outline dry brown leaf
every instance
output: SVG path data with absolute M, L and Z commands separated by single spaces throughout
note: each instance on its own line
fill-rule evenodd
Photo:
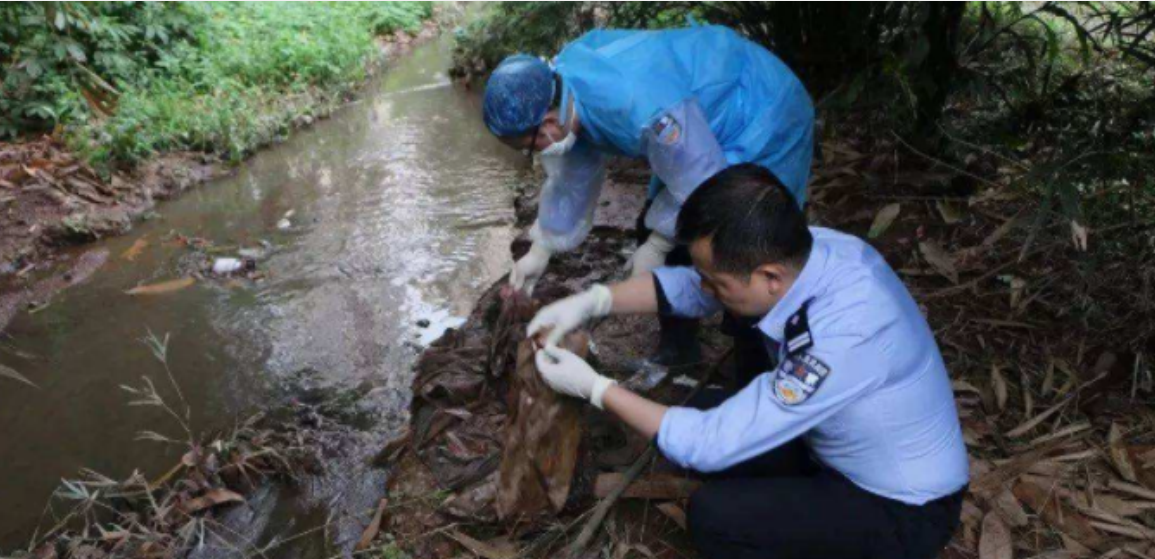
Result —
M 362 551 L 369 548 L 379 533 L 385 509 L 387 508 L 388 502 L 388 498 L 382 498 L 379 503 L 374 515 L 369 524 L 367 525 L 355 547 L 355 551 Z
M 664 502 L 656 507 L 665 515 L 669 516 L 673 523 L 678 524 L 678 528 L 686 530 L 686 512 L 677 505 L 673 504 L 670 502 Z
M 669 502 L 657 504 L 656 508 L 672 520 L 683 530 L 687 530 L 687 519 L 685 511 L 675 503 Z
M 1122 433 L 1118 423 L 1112 421 L 1108 436 L 1108 448 L 1112 464 L 1118 472 L 1122 478 L 1129 482 L 1136 483 L 1138 482 L 1134 465 L 1131 460 L 1128 450 L 1124 443 Z
M 996 364 L 992 364 L 991 369 L 991 378 L 996 400 L 997 409 L 1001 412 L 1005 410 L 1008 397 L 1007 383 L 1001 372 L 1000 367 Z
M 1015 226 L 1020 221 L 1016 218 L 1011 218 L 1006 221 L 987 237 L 982 241 L 982 246 L 987 248 L 991 247 L 1008 234 Z
M 485 559 L 516 559 L 519 553 L 510 542 L 497 539 L 486 542 L 481 541 L 471 537 L 457 530 L 451 530 L 444 533 L 472 553 Z
M 0 377 L 7 378 L 26 384 L 35 388 L 39 388 L 40 387 L 30 380 L 10 367 L 0 364 Z
M 1073 508 L 1065 504 L 1060 497 L 1037 483 L 1026 481 L 1021 481 L 1013 487 L 1014 495 L 1038 514 L 1050 526 L 1081 544 L 1092 549 L 1098 550 L 1103 547 L 1103 539 L 1089 522 L 1087 518 Z
M 991 504 L 994 509 L 1006 523 L 1013 527 L 1017 528 L 1025 526 L 1029 523 L 1029 517 L 1018 500 L 1011 491 L 1007 490 L 997 495 Z
M 1049 359 L 1041 389 L 1041 394 L 1045 395 L 1054 389 L 1054 381 L 1055 363 L 1053 359 Z
M 1031 418 L 1034 410 L 1034 402 L 1029 378 L 1025 370 L 1020 370 L 1020 387 L 1023 395 L 1024 405 L 1024 417 L 1027 419 Z
M 186 501 L 179 506 L 180 510 L 186 514 L 193 514 L 209 508 L 228 503 L 240 502 L 244 502 L 244 498 L 238 493 L 222 488 L 217 488 L 209 491 L 199 497 Z
M 1137 497 L 1149 500 L 1155 501 L 1155 492 L 1139 485 L 1125 482 L 1115 479 L 1111 479 L 1108 483 L 1109 488 L 1119 492 L 1128 494 Z
M 1028 420 L 1016 427 L 1006 433 L 1006 437 L 1019 437 L 1029 432 L 1062 409 L 1070 400 L 1063 400 L 1033 418 Z
M 937 272 L 945 277 L 955 284 L 958 284 L 958 273 L 954 263 L 954 259 L 947 253 L 936 243 L 930 240 L 919 241 L 919 248 L 924 258 Z
M 867 236 L 871 239 L 877 238 L 886 232 L 901 212 L 901 204 L 895 203 L 887 205 L 880 209 L 876 215 Z
M 134 261 L 148 244 L 147 238 L 142 237 L 138 239 L 127 249 L 121 254 L 121 258 L 128 261 Z
M 983 518 L 982 531 L 979 543 L 979 559 L 1013 559 L 1013 545 L 1010 530 L 995 512 L 990 512 Z
M 958 392 L 970 392 L 976 394 L 981 394 L 981 390 L 965 380 L 955 380 L 951 382 L 953 391 Z
M 942 217 L 945 224 L 952 225 L 962 221 L 963 217 L 962 212 L 955 203 L 945 200 L 940 200 L 936 202 L 936 207 Z
M 139 286 L 124 292 L 129 295 L 150 295 L 165 294 L 181 290 L 191 286 L 195 283 L 195 278 L 187 277 L 148 285 Z

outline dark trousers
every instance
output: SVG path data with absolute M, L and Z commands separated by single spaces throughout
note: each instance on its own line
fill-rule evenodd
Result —
M 860 488 L 838 473 L 815 462 L 801 438 L 721 472 L 706 475 L 704 485 L 691 496 L 687 515 L 691 537 L 702 558 L 711 559 L 933 559 L 947 544 L 958 525 L 964 490 L 917 507 L 879 496 Z M 732 392 L 706 389 L 688 405 L 707 410 L 723 402 Z

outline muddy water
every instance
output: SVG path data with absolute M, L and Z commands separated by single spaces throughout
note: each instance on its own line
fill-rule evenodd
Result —
M 373 384 L 382 430 L 401 423 L 416 347 L 467 312 L 476 294 L 505 271 L 512 232 L 511 186 L 525 178 L 525 161 L 490 138 L 479 120 L 478 97 L 450 84 L 446 76 L 450 42 L 443 39 L 402 59 L 354 105 L 245 163 L 232 178 L 207 185 L 159 208 L 158 215 L 130 235 L 84 248 L 109 251 L 108 262 L 84 284 L 65 291 L 39 312 L 20 314 L 0 340 L 0 360 L 39 384 L 39 391 L 0 378 L 0 549 L 9 549 L 27 540 L 54 486 L 83 467 L 122 477 L 138 467 L 154 478 L 179 460 L 180 449 L 134 439 L 144 429 L 180 436 L 180 428 L 155 409 L 128 406 L 121 384 L 140 385 L 142 375 L 154 378 L 165 397 L 174 399 L 163 369 L 140 340 L 148 331 L 169 336 L 169 367 L 191 406 L 194 431 L 221 428 L 279 395 L 286 380 L 304 375 L 314 384 Z M 188 251 L 171 240 L 175 233 L 207 239 L 219 246 L 273 247 L 259 265 L 264 282 L 232 286 L 206 281 L 170 294 L 133 298 L 123 293 L 134 286 L 180 277 L 180 260 Z M 123 254 L 135 243 L 144 248 L 131 261 Z M 328 493 L 340 496 L 360 489 L 336 488 Z M 290 211 L 288 229 L 277 226 Z

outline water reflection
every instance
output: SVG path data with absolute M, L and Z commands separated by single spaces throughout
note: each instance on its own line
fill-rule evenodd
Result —
M 148 330 L 171 333 L 171 366 L 193 407 L 195 427 L 203 432 L 228 425 L 236 415 L 260 405 L 281 377 L 310 368 L 331 382 L 371 382 L 379 387 L 390 418 L 404 405 L 414 351 L 407 342 L 429 341 L 435 331 L 467 313 L 476 293 L 506 271 L 512 219 L 510 186 L 523 178 L 520 158 L 489 137 L 478 117 L 477 99 L 449 84 L 441 69 L 447 66 L 449 41 L 420 48 L 388 74 L 364 100 L 248 161 L 230 178 L 196 190 L 160 208 L 160 218 L 142 225 L 135 234 L 101 244 L 115 256 L 86 284 L 67 292 L 41 313 L 20 316 L 10 327 L 0 361 L 36 380 L 44 390 L 32 391 L 0 382 L 0 492 L 7 506 L 0 508 L 0 542 L 6 549 L 23 542 L 58 479 L 86 466 L 121 477 L 138 467 L 153 476 L 171 467 L 180 452 L 132 440 L 138 429 L 167 430 L 163 416 L 153 410 L 127 407 L 119 384 L 138 384 L 140 376 L 161 374 L 156 362 L 138 339 Z M 135 299 L 122 294 L 134 285 L 175 277 L 184 249 L 171 241 L 174 233 L 206 238 L 220 245 L 255 246 L 266 240 L 275 250 L 260 266 L 269 276 L 263 284 L 236 289 L 204 283 L 170 295 Z M 149 243 L 134 262 L 116 257 L 140 237 Z M 291 210 L 291 228 L 280 230 L 276 224 Z M 429 329 L 415 325 L 422 318 L 432 321 Z

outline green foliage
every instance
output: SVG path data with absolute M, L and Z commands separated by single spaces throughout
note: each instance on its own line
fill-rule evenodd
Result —
M 943 139 L 942 131 L 969 144 L 990 145 L 1001 157 L 1032 169 L 1020 182 L 1041 200 L 1041 216 L 1055 210 L 1071 221 L 1120 206 L 1117 195 L 1102 192 L 1130 192 L 1124 185 L 1149 185 L 1155 166 L 1146 155 L 1155 150 L 1155 89 L 1155 3 L 1101 2 L 979 2 L 957 3 L 901 2 L 620 2 L 549 3 L 532 2 L 495 5 L 479 20 L 458 32 L 455 68 L 460 75 L 482 74 L 513 51 L 552 56 L 568 41 L 593 27 L 652 28 L 684 26 L 687 17 L 731 26 L 776 53 L 800 76 L 831 123 L 844 114 L 869 115 L 878 130 L 892 130 L 961 167 L 967 151 Z M 1131 200 L 1125 205 L 1134 211 L 1138 202 Z M 1098 208 L 1082 203 L 1091 198 Z
M 0 109 L 0 138 L 64 125 L 74 146 L 96 163 L 121 164 L 171 150 L 199 150 L 237 159 L 286 132 L 293 122 L 328 111 L 364 79 L 371 60 L 379 51 L 373 37 L 399 30 L 416 30 L 432 13 L 431 2 L 355 3 L 250 3 L 22 2 L 0 6 L 0 63 L 7 69 Z
M 503 2 L 490 5 L 481 16 L 457 32 L 454 60 L 455 73 L 461 74 L 487 71 L 510 53 L 521 52 L 544 56 L 553 56 L 567 42 L 596 26 L 623 28 L 664 28 L 685 25 L 687 16 L 704 16 L 703 12 L 691 2 Z
M 198 13 L 188 5 L 166 3 L 99 2 L 13 2 L 0 5 L 0 67 L 4 68 L 0 89 L 0 138 L 14 135 L 22 130 L 50 127 L 58 123 L 82 120 L 88 116 L 87 98 L 95 102 L 115 94 L 116 88 L 141 80 L 165 54 L 188 43 L 191 28 L 201 22 Z

